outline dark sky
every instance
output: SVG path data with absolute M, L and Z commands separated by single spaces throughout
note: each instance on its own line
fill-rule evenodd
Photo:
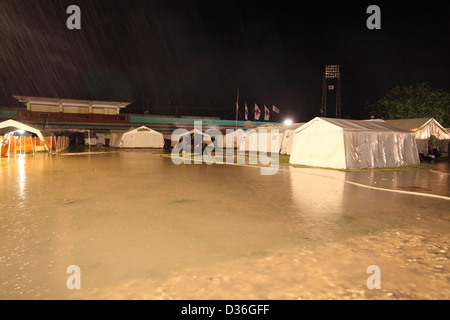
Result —
M 0 105 L 17 105 L 12 94 L 70 98 L 133 101 L 128 111 L 170 114 L 175 106 L 186 107 L 186 113 L 205 106 L 204 115 L 218 115 L 232 119 L 237 87 L 240 91 L 241 117 L 243 104 L 277 106 L 284 117 L 293 116 L 296 122 L 305 121 L 319 115 L 324 64 L 340 64 L 342 71 L 342 115 L 356 119 L 369 117 L 365 105 L 374 102 L 394 86 L 428 82 L 435 88 L 450 90 L 450 5 L 442 1 L 387 2 L 301 1 L 212 1 L 86 0 L 0 0 Z M 366 8 L 372 4 L 381 6 L 382 30 L 368 30 Z M 67 7 L 73 3 L 81 8 L 81 30 L 67 30 Z

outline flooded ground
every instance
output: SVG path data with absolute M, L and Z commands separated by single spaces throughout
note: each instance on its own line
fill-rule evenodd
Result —
M 36 155 L 0 163 L 0 299 L 450 299 L 450 279 L 448 258 L 450 221 L 450 179 L 448 162 L 428 169 L 386 172 L 376 171 L 346 172 L 282 166 L 275 176 L 262 176 L 257 168 L 225 165 L 174 165 L 169 158 L 160 156 L 157 151 L 118 151 L 102 154 L 80 155 Z M 81 290 L 69 290 L 66 283 L 69 276 L 66 272 L 69 265 L 78 265 L 81 271 Z M 367 289 L 367 267 L 378 265 L 381 272 L 381 290 Z

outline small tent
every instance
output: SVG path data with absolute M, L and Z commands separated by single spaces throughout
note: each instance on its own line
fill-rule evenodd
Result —
M 129 130 L 123 133 L 119 132 L 111 131 L 111 139 L 114 139 L 114 143 L 110 146 L 117 146 L 117 142 L 119 148 L 164 148 L 164 139 L 162 134 L 156 131 L 144 126 Z
M 415 138 L 412 132 L 389 126 L 383 122 L 359 120 L 349 120 L 325 118 L 316 118 L 295 130 L 290 163 L 294 164 L 341 169 L 354 169 L 371 168 L 394 167 L 420 164 Z
M 195 142 L 200 142 L 201 146 L 203 146 L 211 144 L 211 136 L 197 129 L 193 129 L 185 132 L 175 137 L 179 143 L 185 136 L 190 136 L 190 139 L 191 145 L 195 147 Z
M 42 129 L 10 119 L 0 123 L 0 138 L 1 154 L 4 158 L 9 153 L 26 153 L 48 151 L 54 150 L 57 152 L 64 150 L 69 146 L 69 138 L 61 131 L 57 137 L 53 131 Z
M 278 152 L 287 155 L 290 150 L 289 142 L 295 129 L 301 126 L 301 124 L 283 125 L 285 124 L 265 124 L 253 129 L 247 130 L 243 136 L 240 144 L 239 151 L 260 152 Z
M 437 140 L 437 145 L 433 146 L 433 147 L 438 149 L 442 155 L 448 155 L 448 147 L 450 138 L 450 134 L 440 123 L 433 118 L 422 118 L 418 119 L 405 119 L 389 120 L 385 120 L 385 123 L 391 126 L 414 132 L 418 149 L 418 152 L 426 156 L 429 154 L 429 142 L 433 135 Z
M 2 135 L 16 130 L 20 130 L 34 134 L 40 139 L 38 140 L 44 141 L 44 135 L 42 132 L 42 130 L 33 126 L 29 125 L 10 119 L 11 120 L 7 120 L 0 123 L 0 135 Z
M 168 134 L 164 135 L 164 139 L 169 142 L 168 146 L 169 145 L 173 148 L 177 146 L 182 139 L 182 138 L 188 136 L 186 135 L 190 135 L 191 142 L 191 146 L 194 142 L 194 140 L 197 136 L 197 140 L 202 141 L 202 144 L 209 144 L 211 139 L 211 137 L 207 134 L 197 129 L 193 129 L 189 131 L 187 129 L 181 128 L 179 128 L 185 132 L 181 133 L 176 133 L 176 131 L 172 132 L 172 134 Z

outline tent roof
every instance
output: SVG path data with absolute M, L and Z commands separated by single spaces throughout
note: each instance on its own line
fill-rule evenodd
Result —
M 346 131 L 372 131 L 376 132 L 383 131 L 397 131 L 410 132 L 409 130 L 405 130 L 397 127 L 392 126 L 384 122 L 377 121 L 363 120 L 353 120 L 343 119 L 327 118 L 317 117 L 305 124 L 295 130 L 295 132 L 299 132 L 317 122 L 321 122 L 332 126 L 341 128 Z
M 180 136 L 184 136 L 190 134 L 190 135 L 195 134 L 199 134 L 204 136 L 208 136 L 209 138 L 209 135 L 197 129 L 193 129 L 189 131 L 179 135 Z
M 14 129 L 18 130 L 22 130 L 36 134 L 42 142 L 44 140 L 44 136 L 42 132 L 39 128 L 29 125 L 24 124 L 20 122 L 11 119 L 0 123 L 0 132 L 5 133 L 12 132 L 10 131 L 15 131 Z
M 142 127 L 134 128 L 133 128 L 125 132 L 124 131 L 124 135 L 128 134 L 137 133 L 143 131 L 144 131 L 160 135 L 162 136 L 163 135 L 159 132 L 145 126 L 140 126 Z
M 284 132 L 289 129 L 294 130 L 300 127 L 306 123 L 296 123 L 294 124 L 289 125 L 281 124 L 266 124 L 256 127 L 256 131 L 258 131 L 262 129 L 269 130 L 274 130 L 276 129 L 280 131 L 278 132 Z
M 442 129 L 443 131 L 447 130 L 441 125 L 433 118 L 418 118 L 416 119 L 403 119 L 389 120 L 385 120 L 385 124 L 386 123 L 392 126 L 411 131 L 417 131 L 426 126 L 432 122 Z

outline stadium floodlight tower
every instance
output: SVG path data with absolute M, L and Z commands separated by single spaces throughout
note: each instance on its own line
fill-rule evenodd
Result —
M 327 104 L 331 105 L 335 104 L 335 109 L 334 118 L 341 118 L 341 80 L 340 65 L 325 65 L 325 69 L 323 78 L 323 82 L 322 101 L 320 113 L 322 117 L 331 117 L 334 115 L 330 112 L 327 113 Z

